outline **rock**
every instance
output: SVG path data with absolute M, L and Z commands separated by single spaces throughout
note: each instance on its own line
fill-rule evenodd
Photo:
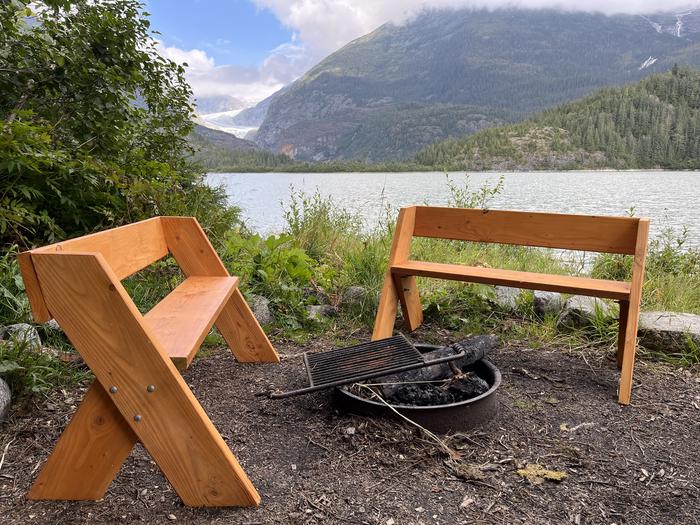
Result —
M 342 296 L 342 302 L 345 304 L 355 304 L 360 303 L 364 300 L 367 295 L 367 289 L 361 286 L 349 286 L 344 292 Z
M 607 317 L 611 316 L 611 310 L 607 303 L 598 298 L 593 297 L 574 295 L 567 300 L 557 323 L 559 327 L 574 328 L 580 328 L 590 326 L 598 314 Z
M 331 300 L 325 290 L 320 287 L 316 286 L 308 286 L 303 288 L 302 292 L 305 299 L 314 299 L 308 302 L 326 304 Z
M 504 309 L 509 310 L 516 310 L 518 306 L 518 300 L 522 291 L 520 288 L 516 288 L 501 286 L 495 286 L 495 295 L 494 300 L 495 304 Z
M 57 331 L 61 331 L 60 325 L 58 323 L 55 319 L 51 319 L 46 323 L 44 325 L 45 328 L 51 330 Z
M 337 314 L 336 310 L 333 306 L 329 305 L 307 305 L 306 310 L 309 318 L 316 321 L 322 321 L 328 318 L 333 317 Z
M 270 300 L 262 296 L 254 294 L 250 296 L 250 306 L 257 321 L 261 324 L 270 324 L 273 320 L 273 318 L 269 306 Z
M 649 350 L 667 353 L 677 353 L 689 350 L 689 343 L 700 346 L 700 315 L 681 313 L 656 311 L 658 312 L 644 312 L 640 314 L 639 327 L 640 344 Z
M 0 377 L 0 422 L 4 421 L 9 411 L 11 403 L 11 392 L 9 387 L 7 383 Z
M 0 340 L 11 340 L 22 343 L 26 343 L 30 349 L 37 349 L 41 348 L 41 340 L 37 329 L 32 325 L 25 323 L 19 323 L 0 328 Z
M 544 317 L 547 315 L 558 315 L 561 311 L 565 302 L 561 294 L 556 292 L 542 291 L 535 291 L 534 293 L 533 304 L 534 310 L 537 315 Z

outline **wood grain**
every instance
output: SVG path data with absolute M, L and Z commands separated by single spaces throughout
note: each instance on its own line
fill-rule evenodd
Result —
M 627 324 L 625 335 L 625 341 L 619 391 L 619 403 L 625 405 L 630 403 L 631 397 L 633 376 L 641 298 L 649 229 L 649 219 L 640 219 L 638 232 L 636 236 L 636 242 L 629 305 Z
M 409 331 L 414 331 L 423 323 L 423 317 L 422 306 L 415 276 L 404 276 L 394 275 L 394 285 L 397 292 L 399 303 L 401 305 L 405 328 Z
M 576 277 L 497 269 L 418 261 L 408 261 L 404 263 L 391 266 L 392 273 L 403 276 L 411 275 L 487 284 L 499 285 L 549 291 L 556 291 L 575 294 L 603 297 L 613 299 L 627 299 L 630 295 L 630 284 L 625 282 Z
M 216 322 L 216 327 L 224 338 L 236 359 L 240 362 L 279 362 L 279 356 L 257 321 L 241 292 L 237 288 L 221 312 Z
M 36 479 L 28 495 L 28 499 L 73 500 L 97 500 L 102 498 L 138 439 L 101 385 L 96 380 L 88 390 L 83 400 Z
M 150 326 L 158 341 L 166 351 L 177 368 L 184 371 L 195 357 L 196 353 L 230 298 L 235 291 L 238 283 L 238 277 L 216 277 L 194 276 L 188 278 L 144 316 L 144 320 Z
M 410 255 L 411 244 L 414 230 L 416 207 L 409 207 L 400 210 L 390 252 L 388 264 L 383 283 L 372 336 L 372 340 L 376 340 L 392 336 L 397 313 L 399 296 L 391 272 L 391 265 L 407 260 Z
M 229 276 L 229 273 L 222 262 L 196 219 L 191 217 L 161 217 L 162 227 L 168 248 L 186 276 Z
M 31 250 L 31 254 L 60 253 L 100 253 L 120 281 L 164 257 L 168 255 L 168 250 L 161 226 L 160 217 L 156 217 L 128 225 L 96 233 Z
M 155 333 L 143 319 L 104 257 L 100 254 L 40 253 L 31 255 L 49 309 L 104 388 L 118 386 L 118 393 L 109 397 L 161 469 L 185 504 L 192 506 L 256 505 L 259 501 L 259 495 L 246 475 L 156 338 Z M 154 385 L 154 392 L 147 392 L 147 385 Z
M 572 215 L 510 211 L 428 207 L 416 207 L 414 236 L 480 242 L 510 244 L 574 250 L 626 254 L 634 254 L 639 218 Z

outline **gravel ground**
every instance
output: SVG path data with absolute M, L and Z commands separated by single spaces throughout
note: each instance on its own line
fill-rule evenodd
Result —
M 503 370 L 503 384 L 499 392 L 499 414 L 486 426 L 467 433 L 441 437 L 440 444 L 408 424 L 341 414 L 336 410 L 331 393 L 324 392 L 279 401 L 258 395 L 272 388 L 284 390 L 302 385 L 305 377 L 301 356 L 304 351 L 319 351 L 333 347 L 326 338 L 305 345 L 277 343 L 283 361 L 278 365 L 239 365 L 224 348 L 196 361 L 184 376 L 262 495 L 262 505 L 253 509 L 185 509 L 143 447 L 137 446 L 102 501 L 94 502 L 28 502 L 26 492 L 86 388 L 60 392 L 30 407 L 17 408 L 0 428 L 0 522 L 7 524 L 44 523 L 197 523 L 266 524 L 347 523 L 370 524 L 548 523 L 599 524 L 698 523 L 700 519 L 700 456 L 697 451 L 697 438 L 700 433 L 700 374 L 643 360 L 638 362 L 632 406 L 620 407 L 616 402 L 617 371 L 611 354 L 602 348 L 568 349 L 561 348 L 529 349 L 526 344 L 511 344 L 497 351 L 492 360 Z M 567 476 L 561 481 L 531 482 L 517 473 L 532 463 Z M 417 335 L 425 342 L 451 342 L 451 334 L 424 328 Z

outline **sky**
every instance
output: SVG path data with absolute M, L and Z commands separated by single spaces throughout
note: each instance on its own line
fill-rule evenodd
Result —
M 370 32 L 386 22 L 403 23 L 422 10 L 428 8 L 482 7 L 493 8 L 508 6 L 531 7 L 553 7 L 568 10 L 597 11 L 607 13 L 648 13 L 660 10 L 683 10 L 690 0 L 345 0 L 145 0 L 147 12 L 151 14 L 152 28 L 160 32 L 157 37 L 161 54 L 180 63 L 186 62 L 189 81 L 197 97 L 229 95 L 239 99 L 242 107 L 253 105 L 297 78 L 326 56 L 354 39 Z

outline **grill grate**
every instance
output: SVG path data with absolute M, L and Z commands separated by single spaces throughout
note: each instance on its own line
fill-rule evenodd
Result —
M 464 352 L 454 354 L 448 357 L 426 362 L 420 352 L 402 335 L 320 353 L 303 353 L 310 387 L 288 392 L 270 394 L 274 398 L 283 398 L 342 385 L 453 360 L 464 356 Z

